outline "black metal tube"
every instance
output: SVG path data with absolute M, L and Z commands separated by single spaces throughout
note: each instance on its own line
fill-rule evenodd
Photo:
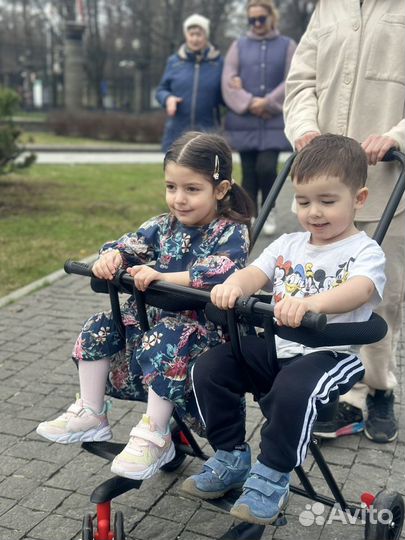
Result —
M 373 238 L 377 243 L 381 245 L 386 233 L 393 218 L 402 196 L 405 190 L 405 154 L 402 153 L 396 150 L 390 150 L 384 157 L 383 161 L 398 161 L 401 166 L 401 172 L 389 199 L 379 222 L 374 233 Z
M 254 224 L 251 236 L 251 249 L 253 248 L 268 216 L 275 203 L 289 173 L 293 162 L 297 153 L 293 153 L 286 161 L 282 170 L 278 175 L 266 199 L 265 200 Z

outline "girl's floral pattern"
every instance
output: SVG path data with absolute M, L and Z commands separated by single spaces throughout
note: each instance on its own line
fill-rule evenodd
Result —
M 121 337 L 115 329 L 110 311 L 96 314 L 85 323 L 74 347 L 73 356 L 74 361 L 95 361 L 108 357 L 111 365 L 106 388 L 106 394 L 123 399 L 146 400 L 146 387 L 151 385 L 156 393 L 174 402 L 179 413 L 191 423 L 199 417 L 192 391 L 190 372 L 194 359 L 206 349 L 226 341 L 221 328 L 206 320 L 204 313 L 199 311 L 168 312 L 149 306 L 147 310 L 150 327 L 149 332 L 142 332 L 138 319 L 136 306 L 131 296 L 122 308 L 122 316 L 125 327 L 125 338 Z M 247 227 L 220 217 L 206 226 L 193 228 L 184 226 L 168 213 L 154 218 L 143 224 L 137 232 L 128 234 L 114 242 L 105 243 L 100 252 L 110 249 L 119 249 L 123 257 L 124 265 L 128 266 L 156 261 L 156 269 L 161 272 L 189 271 L 192 287 L 209 288 L 223 281 L 237 269 L 245 266 L 248 255 L 249 241 Z

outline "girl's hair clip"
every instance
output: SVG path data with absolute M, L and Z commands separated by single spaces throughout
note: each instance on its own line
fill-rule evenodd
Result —
M 218 155 L 215 155 L 214 169 L 213 178 L 216 180 L 220 179 L 219 178 L 219 170 L 220 166 L 219 163 L 219 159 Z
M 231 186 L 232 186 L 236 183 L 234 179 L 232 178 L 230 181 Z

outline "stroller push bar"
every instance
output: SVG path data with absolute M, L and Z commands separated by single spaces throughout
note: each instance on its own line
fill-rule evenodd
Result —
M 387 162 L 397 161 L 400 165 L 400 171 L 398 179 L 389 199 L 376 229 L 373 235 L 374 240 L 381 245 L 387 231 L 403 194 L 405 190 L 405 154 L 395 149 L 390 149 L 385 155 L 382 161 Z M 255 221 L 252 232 L 251 248 L 256 242 L 258 237 L 269 214 L 275 204 L 279 194 L 290 172 L 296 153 L 292 153 L 288 158 L 285 163 L 282 170 L 277 177 Z
M 206 304 L 210 303 L 210 293 L 207 291 L 159 281 L 155 281 L 148 288 L 154 292 L 169 293 L 174 296 L 189 300 L 192 308 L 194 302 Z M 251 297 L 239 299 L 236 304 L 236 311 L 240 314 L 252 314 L 263 315 L 272 318 L 274 315 L 273 306 L 267 303 L 259 301 L 257 298 Z M 327 319 L 325 314 L 320 314 L 307 312 L 304 317 L 301 326 L 315 330 L 322 331 L 326 327 Z M 92 265 L 74 261 L 67 260 L 64 265 L 65 272 L 69 274 L 76 274 L 94 278 L 95 276 L 91 273 Z M 124 285 L 130 288 L 134 286 L 133 278 L 123 270 L 119 270 L 114 278 L 113 282 L 115 286 Z

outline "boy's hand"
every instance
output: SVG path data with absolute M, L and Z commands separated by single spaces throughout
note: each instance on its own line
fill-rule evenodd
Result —
M 214 305 L 221 309 L 230 309 L 234 307 L 237 299 L 244 295 L 240 286 L 229 284 L 223 283 L 225 284 L 216 285 L 211 291 L 211 300 Z
M 282 300 L 277 303 L 274 308 L 274 314 L 277 320 L 278 325 L 282 326 L 283 325 L 294 328 L 299 327 L 306 312 L 310 310 L 312 311 L 316 311 L 315 306 L 310 306 L 310 297 L 306 298 L 298 298 L 287 296 L 285 296 Z
M 114 277 L 117 271 L 122 265 L 122 258 L 120 253 L 117 249 L 103 253 L 100 256 L 94 264 L 92 268 L 92 273 L 97 277 L 101 279 L 105 279 L 112 280 Z
M 154 281 L 161 279 L 161 273 L 148 266 L 144 265 L 127 268 L 127 272 L 134 278 L 134 282 L 137 289 L 141 291 L 145 291 L 150 284 Z

